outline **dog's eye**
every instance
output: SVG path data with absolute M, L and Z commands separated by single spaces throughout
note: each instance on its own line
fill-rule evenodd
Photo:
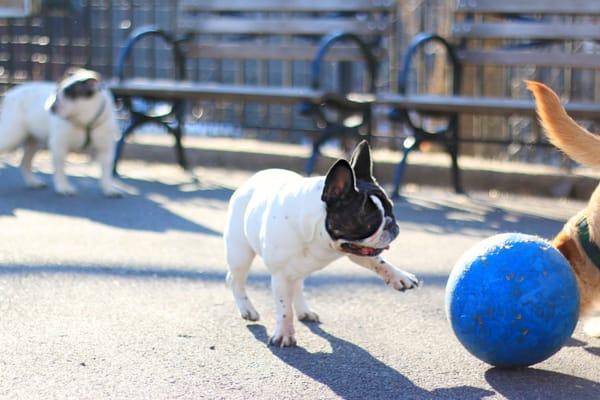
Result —
M 64 96 L 70 99 L 76 98 L 75 97 L 75 91 L 73 87 L 68 87 L 63 90 Z

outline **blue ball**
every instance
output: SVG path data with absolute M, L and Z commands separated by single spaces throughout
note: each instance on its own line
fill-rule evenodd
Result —
M 465 253 L 458 261 L 451 272 L 446 288 L 446 313 L 456 337 L 470 353 L 485 362 L 500 367 L 518 367 L 531 365 L 543 361 L 558 351 L 572 334 L 578 320 L 579 292 L 575 277 L 569 264 L 562 254 L 543 239 L 534 236 L 516 233 L 495 235 L 480 242 Z

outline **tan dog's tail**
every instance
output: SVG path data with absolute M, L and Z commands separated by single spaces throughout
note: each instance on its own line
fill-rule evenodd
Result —
M 575 122 L 566 112 L 555 92 L 547 86 L 539 82 L 533 81 L 526 81 L 527 88 L 532 92 L 535 98 L 537 112 L 540 121 L 551 143 L 560 149 L 574 160 L 584 165 L 592 167 L 600 167 L 600 138 L 590 132 Z

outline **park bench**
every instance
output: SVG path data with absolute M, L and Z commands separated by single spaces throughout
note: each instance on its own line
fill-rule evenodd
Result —
M 165 127 L 174 137 L 178 163 L 183 167 L 187 165 L 181 140 L 186 112 L 186 102 L 204 100 L 227 102 L 258 102 L 262 104 L 297 105 L 302 115 L 310 117 L 318 128 L 318 134 L 314 136 L 312 154 L 306 165 L 307 175 L 312 172 L 322 144 L 331 138 L 349 134 L 369 137 L 372 129 L 372 107 L 377 75 L 378 61 L 387 56 L 384 42 L 395 35 L 385 35 L 392 28 L 395 5 L 394 0 L 251 0 L 179 0 L 174 32 L 160 27 L 150 26 L 134 30 L 120 53 L 116 74 L 119 80 L 111 83 L 110 88 L 130 112 L 131 120 L 117 144 L 114 168 L 115 172 L 126 139 L 136 127 L 148 123 L 156 123 Z M 201 59 L 213 59 L 231 62 L 246 60 L 280 60 L 288 63 L 288 69 L 294 61 L 310 61 L 310 85 L 293 85 L 292 78 L 284 78 L 281 86 L 262 84 L 245 85 L 243 77 L 238 76 L 234 82 L 197 81 L 188 78 L 186 64 Z M 126 77 L 127 67 L 135 45 L 149 37 L 164 41 L 172 50 L 175 77 L 167 80 Z M 338 68 L 337 88 L 332 89 L 323 84 L 322 70 L 324 62 L 335 62 Z M 352 65 L 360 65 L 364 92 L 372 96 L 351 95 Z
M 466 142 L 460 135 L 459 114 L 522 115 L 534 116 L 534 102 L 528 99 L 476 96 L 466 93 L 465 83 L 466 69 L 471 67 L 469 77 L 485 66 L 518 67 L 535 67 L 535 74 L 532 78 L 544 80 L 541 71 L 557 68 L 571 70 L 600 68 L 600 54 L 586 50 L 585 42 L 591 43 L 600 40 L 600 25 L 597 20 L 600 15 L 600 0 L 569 1 L 565 0 L 459 0 L 456 5 L 450 39 L 434 33 L 419 33 L 406 48 L 399 74 L 397 93 L 379 93 L 375 102 L 391 106 L 390 120 L 406 123 L 415 134 L 404 141 L 403 156 L 395 171 L 393 195 L 397 197 L 409 153 L 425 141 L 437 141 L 444 144 L 452 159 L 452 177 L 455 191 L 462 192 L 458 162 L 459 144 Z M 445 49 L 451 69 L 451 94 L 442 96 L 411 92 L 413 64 L 418 57 L 422 57 L 427 46 L 439 46 Z M 600 106 L 595 104 L 570 102 L 565 107 L 574 118 L 600 120 Z M 446 123 L 434 128 L 423 125 L 408 112 L 415 112 L 424 118 L 444 116 Z M 511 140 L 496 140 L 491 142 L 502 145 L 509 145 Z M 476 79 L 490 79 L 488 74 Z M 596 21 L 590 21 L 584 17 L 595 17 Z

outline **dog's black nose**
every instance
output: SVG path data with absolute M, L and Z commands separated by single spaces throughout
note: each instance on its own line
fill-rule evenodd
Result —
M 399 234 L 399 227 L 397 223 L 394 219 L 388 218 L 383 229 L 389 232 L 395 237 Z

